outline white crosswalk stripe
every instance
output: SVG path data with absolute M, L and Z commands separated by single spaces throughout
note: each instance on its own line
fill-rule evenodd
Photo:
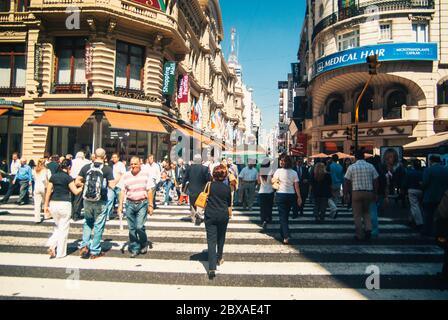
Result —
M 128 238 L 127 231 L 120 231 L 118 220 L 109 221 L 103 236 L 103 248 L 106 252 L 106 257 L 94 261 L 79 259 L 77 245 L 82 236 L 82 221 L 71 223 L 69 239 L 69 256 L 63 259 L 50 260 L 46 254 L 45 242 L 54 229 L 52 220 L 35 225 L 32 206 L 1 205 L 0 210 L 0 297 L 22 297 L 76 299 L 147 299 L 162 300 L 203 299 L 207 300 L 224 299 L 282 299 L 448 299 L 448 291 L 441 290 L 436 274 L 441 270 L 443 251 L 428 240 L 423 239 L 401 221 L 385 217 L 380 218 L 381 236 L 368 244 L 360 244 L 353 241 L 354 232 L 353 219 L 350 211 L 342 208 L 337 221 L 330 218 L 317 225 L 312 215 L 312 205 L 307 203 L 304 216 L 290 222 L 292 238 L 289 247 L 279 241 L 279 226 L 278 212 L 274 210 L 274 221 L 264 233 L 259 221 L 259 208 L 254 207 L 252 211 L 243 211 L 237 207 L 228 228 L 224 266 L 219 267 L 218 276 L 213 282 L 209 281 L 206 274 L 208 266 L 205 227 L 193 225 L 188 219 L 189 213 L 188 207 L 168 206 L 159 208 L 147 224 L 147 232 L 155 247 L 146 255 L 133 259 L 123 250 Z M 372 265 L 380 271 L 381 289 L 374 291 L 367 290 L 366 283 Z

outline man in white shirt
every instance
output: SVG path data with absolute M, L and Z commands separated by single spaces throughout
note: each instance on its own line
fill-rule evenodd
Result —
M 110 219 L 114 210 L 115 204 L 119 199 L 121 190 L 119 186 L 119 183 L 122 177 L 126 173 L 126 169 L 124 165 L 120 160 L 119 154 L 115 153 L 112 156 L 111 160 L 113 164 L 113 173 L 114 179 L 117 183 L 117 185 L 114 189 L 108 188 L 108 198 L 106 206 L 107 206 L 107 220 L 111 220 Z
M 352 193 L 352 203 L 353 213 L 356 231 L 356 235 L 355 239 L 359 241 L 368 241 L 371 239 L 372 229 L 372 225 L 370 213 L 370 206 L 372 202 L 376 201 L 379 185 L 378 181 L 379 175 L 374 166 L 366 162 L 364 152 L 358 151 L 355 155 L 357 162 L 349 167 L 345 176 L 344 190 L 346 199 L 348 202 L 348 194 L 350 190 Z
M 252 210 L 253 203 L 254 201 L 257 182 L 258 172 L 255 167 L 255 164 L 251 163 L 241 171 L 239 175 L 240 185 L 240 201 L 243 207 L 243 210 L 248 210 L 246 209 Z
M 143 167 L 143 171 L 144 171 L 149 175 L 152 180 L 154 186 L 152 191 L 153 197 L 153 203 L 154 209 L 157 209 L 156 202 L 156 194 L 158 187 L 159 184 L 161 180 L 161 169 L 159 165 L 160 164 L 155 163 L 154 157 L 153 155 L 149 155 L 147 160 L 147 164 Z
M 72 166 L 70 171 L 70 175 L 73 179 L 77 178 L 82 168 L 87 165 L 91 163 L 90 160 L 86 159 L 84 152 L 81 151 L 76 154 L 75 158 L 72 162 Z M 83 195 L 82 193 L 76 196 L 72 194 L 72 220 L 77 221 L 82 220 L 81 212 L 83 208 Z
M 20 185 L 18 181 L 17 180 L 14 184 L 15 178 L 21 165 L 21 164 L 18 153 L 13 153 L 10 168 L 9 184 L 7 192 L 3 199 L 0 202 L 0 203 L 4 204 L 7 203 L 10 197 L 15 191 L 20 189 Z

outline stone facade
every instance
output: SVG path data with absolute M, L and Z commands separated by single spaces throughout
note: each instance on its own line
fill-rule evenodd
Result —
M 298 56 L 300 60 L 303 80 L 299 85 L 307 90 L 307 103 L 302 106 L 308 115 L 303 122 L 304 131 L 311 139 L 308 154 L 344 152 L 351 153 L 353 144 L 349 136 L 354 122 L 354 112 L 357 99 L 364 85 L 369 79 L 367 63 L 342 65 L 322 73 L 316 72 L 320 62 L 353 49 L 373 48 L 377 50 L 391 44 L 416 46 L 436 44 L 438 58 L 428 61 L 416 59 L 389 59 L 382 63 L 368 90 L 367 94 L 361 104 L 363 116 L 360 122 L 360 145 L 370 152 L 378 153 L 380 146 L 403 145 L 448 129 L 447 116 L 448 107 L 442 97 L 446 97 L 446 89 L 441 89 L 448 79 L 447 56 L 448 39 L 441 36 L 448 29 L 448 3 L 439 0 L 383 1 L 360 1 L 346 8 L 338 8 L 338 1 L 309 0 Z
M 98 111 L 109 110 L 147 114 L 181 120 L 191 125 L 191 115 L 195 102 L 202 101 L 202 110 L 200 120 L 196 125 L 197 129 L 212 136 L 210 114 L 217 109 L 222 110 L 224 122 L 235 128 L 242 122 L 242 92 L 233 69 L 229 68 L 223 56 L 220 44 L 224 36 L 223 24 L 218 0 L 168 1 L 166 11 L 133 1 L 123 0 L 30 0 L 28 8 L 20 13 L 12 0 L 9 12 L 0 13 L 0 43 L 23 43 L 26 49 L 26 82 L 24 90 L 19 94 L 0 94 L 0 98 L 23 105 L 23 136 L 22 150 L 8 150 L 8 157 L 12 151 L 20 151 L 28 159 L 41 157 L 52 143 L 48 128 L 29 125 L 49 108 L 91 108 Z M 57 48 L 59 42 L 77 36 L 92 48 L 90 83 L 86 79 L 69 85 L 57 83 L 57 78 L 61 68 L 58 64 Z M 143 50 L 140 74 L 133 74 L 132 65 L 135 61 L 133 53 L 129 53 L 129 68 L 119 65 L 118 48 L 120 42 L 129 45 L 129 50 Z M 164 65 L 166 61 L 176 61 L 175 89 L 173 96 L 165 97 L 162 93 Z M 178 79 L 187 74 L 189 78 L 189 94 L 187 103 L 178 103 L 176 97 Z M 128 88 L 124 90 L 127 94 L 116 94 L 118 90 L 117 72 L 121 68 L 125 70 L 128 80 Z M 81 55 L 74 58 L 74 65 L 86 63 L 86 47 L 82 47 Z M 35 45 L 42 47 L 42 56 L 36 61 Z M 132 79 L 140 81 L 136 88 L 130 88 L 129 83 Z M 66 150 L 71 154 L 77 150 Z M 219 134 L 215 134 L 219 138 L 223 137 Z

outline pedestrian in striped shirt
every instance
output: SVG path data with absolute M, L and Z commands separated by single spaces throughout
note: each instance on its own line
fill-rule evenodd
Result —
M 131 258 L 135 258 L 140 254 L 147 254 L 148 248 L 152 248 L 152 244 L 148 240 L 146 232 L 145 224 L 147 220 L 147 215 L 152 216 L 154 211 L 153 202 L 153 195 L 152 190 L 154 187 L 154 180 L 148 172 L 142 171 L 139 157 L 133 157 L 130 162 L 131 170 L 124 175 L 120 183 L 120 188 L 122 191 L 120 197 L 120 201 L 118 209 L 118 216 L 123 217 L 123 205 L 126 197 L 126 216 L 128 223 L 130 243 L 129 244 L 129 250 L 131 253 Z

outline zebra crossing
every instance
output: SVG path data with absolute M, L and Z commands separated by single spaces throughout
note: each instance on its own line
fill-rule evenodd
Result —
M 99 299 L 207 300 L 224 299 L 285 300 L 334 299 L 448 299 L 448 288 L 440 283 L 436 275 L 441 269 L 443 253 L 432 241 L 421 238 L 401 220 L 380 218 L 380 237 L 369 244 L 360 244 L 353 241 L 354 230 L 353 221 L 350 210 L 341 208 L 338 220 L 327 219 L 324 223 L 317 224 L 312 215 L 312 203 L 307 203 L 304 216 L 296 220 L 290 220 L 291 240 L 287 247 L 280 242 L 278 213 L 275 209 L 273 222 L 264 233 L 259 221 L 259 207 L 251 211 L 234 210 L 234 217 L 229 224 L 225 249 L 225 264 L 221 266 L 214 281 L 208 280 L 205 227 L 192 224 L 189 219 L 189 208 L 185 206 L 160 206 L 147 223 L 147 232 L 154 248 L 146 255 L 131 259 L 124 249 L 128 239 L 127 230 L 120 231 L 119 220 L 108 221 L 103 238 L 103 249 L 107 252 L 104 258 L 92 261 L 80 259 L 76 246 L 82 237 L 82 221 L 70 223 L 68 258 L 50 260 L 46 254 L 45 243 L 53 229 L 53 221 L 47 221 L 38 225 L 33 223 L 33 205 L 19 207 L 12 204 L 0 206 L 0 298 Z M 373 281 L 381 289 L 369 290 L 369 281 Z

